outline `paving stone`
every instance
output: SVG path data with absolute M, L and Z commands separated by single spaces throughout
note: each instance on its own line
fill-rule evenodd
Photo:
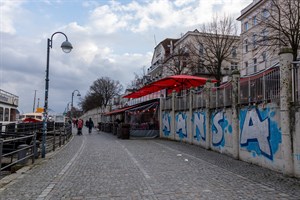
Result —
M 84 136 L 74 136 L 70 143 L 63 148 L 50 159 L 35 165 L 31 170 L 23 171 L 22 175 L 2 187 L 0 191 L 0 199 L 24 200 L 29 199 L 60 199 L 71 200 L 86 199 L 133 200 L 137 199 L 162 200 L 185 199 L 183 200 L 207 199 L 300 199 L 300 179 L 286 177 L 281 174 L 258 166 L 243 162 L 215 152 L 206 150 L 198 146 L 161 139 L 144 140 L 121 140 L 112 134 L 94 131 L 91 135 L 87 134 L 87 129 L 83 128 Z

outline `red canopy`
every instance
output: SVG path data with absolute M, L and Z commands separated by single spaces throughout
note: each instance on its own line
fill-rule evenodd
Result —
M 153 82 L 143 87 L 138 90 L 123 97 L 124 98 L 137 98 L 165 89 L 169 89 L 179 91 L 183 89 L 188 89 L 191 87 L 197 87 L 205 84 L 208 79 L 206 78 L 196 76 L 184 75 L 176 75 L 172 76 L 166 77 L 155 82 Z M 212 82 L 217 82 L 216 80 L 212 80 Z

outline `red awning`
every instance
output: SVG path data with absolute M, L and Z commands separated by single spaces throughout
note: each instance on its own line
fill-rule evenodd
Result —
M 105 113 L 104 115 L 108 115 L 117 114 L 124 112 L 129 109 L 136 107 L 136 105 L 132 106 L 130 106 L 123 108 L 115 110 L 114 110 L 110 112 Z
M 175 76 L 170 76 L 151 83 L 143 87 L 138 90 L 123 97 L 124 98 L 137 98 L 159 91 L 165 89 L 174 90 L 179 91 L 184 89 L 188 89 L 191 87 L 196 87 L 204 85 L 208 79 L 206 78 L 196 76 L 184 75 L 173 75 Z M 218 82 L 215 80 L 210 80 L 213 82 Z

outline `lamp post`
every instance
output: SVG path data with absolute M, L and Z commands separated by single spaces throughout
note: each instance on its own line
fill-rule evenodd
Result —
M 74 90 L 72 93 L 71 107 L 70 116 L 71 114 L 71 120 L 73 120 L 72 117 L 73 117 L 72 113 L 73 107 L 73 101 L 74 93 L 77 92 L 77 96 L 79 96 L 80 98 L 81 95 L 79 91 L 78 90 Z
M 67 113 L 68 113 L 71 102 L 68 102 L 64 112 L 65 112 L 65 113 L 67 117 Z
M 46 150 L 45 146 L 47 131 L 47 127 L 48 109 L 48 99 L 49 81 L 49 64 L 50 48 L 52 48 L 52 46 L 53 36 L 56 34 L 61 34 L 65 36 L 66 40 L 61 45 L 63 52 L 67 53 L 71 52 L 72 48 L 73 48 L 71 43 L 68 40 L 67 36 L 62 32 L 56 32 L 52 34 L 51 39 L 48 38 L 47 43 L 47 58 L 46 69 L 45 88 L 45 96 L 44 103 L 43 122 L 43 126 L 42 145 L 42 158 L 45 158 L 45 154 Z

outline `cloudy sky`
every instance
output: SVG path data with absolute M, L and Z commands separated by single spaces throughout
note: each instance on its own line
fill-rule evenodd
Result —
M 0 88 L 19 96 L 19 109 L 21 113 L 32 112 L 35 89 L 36 97 L 40 99 L 40 108 L 44 105 L 45 72 L 46 68 L 47 38 L 51 37 L 53 33 L 60 31 L 64 32 L 74 47 L 71 53 L 66 54 L 61 51 L 60 45 L 65 39 L 63 35 L 57 34 L 53 37 L 53 47 L 50 51 L 50 72 L 49 109 L 57 113 L 62 113 L 71 100 L 72 92 L 77 89 L 84 96 L 93 82 L 99 77 L 109 77 L 114 80 L 119 80 L 125 88 L 134 78 L 134 73 L 142 74 L 143 68 L 147 69 L 150 65 L 154 48 L 158 43 L 166 38 L 179 38 L 182 34 L 200 27 L 201 23 L 207 23 L 215 13 L 222 14 L 229 14 L 236 18 L 239 16 L 241 10 L 253 1 L 251 0 L 116 0 L 0 0 Z M 74 96 L 74 107 L 79 102 L 79 98 Z

